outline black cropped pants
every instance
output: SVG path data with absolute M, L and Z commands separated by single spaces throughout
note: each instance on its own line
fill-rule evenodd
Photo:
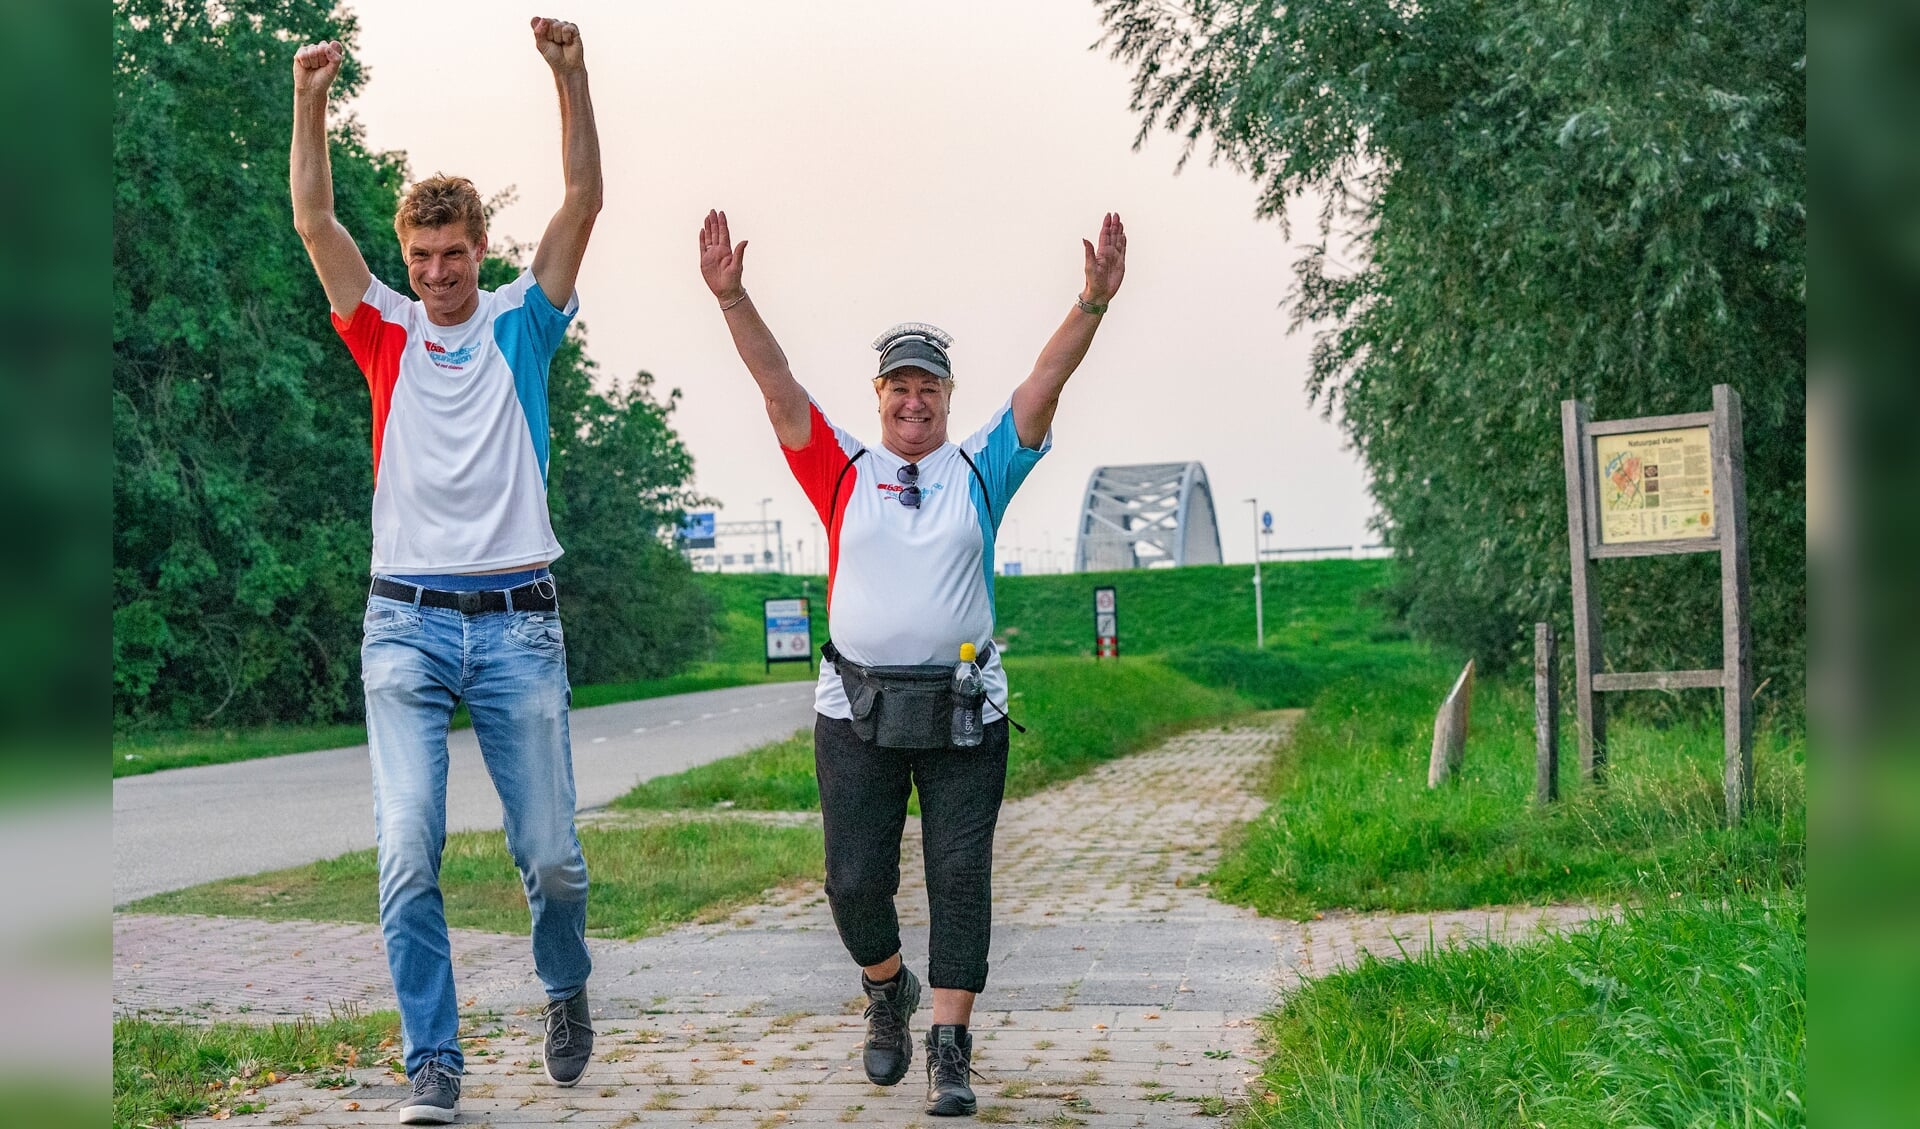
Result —
M 980 747 L 919 750 L 883 748 L 856 737 L 850 721 L 816 715 L 815 754 L 824 824 L 827 896 L 840 937 L 854 960 L 864 967 L 880 963 L 901 949 L 899 925 L 894 902 L 899 886 L 902 836 L 911 789 L 919 790 L 931 922 L 929 983 L 934 987 L 979 992 L 985 988 L 991 930 L 991 872 L 994 834 L 1004 793 L 1008 756 L 1008 725 L 1002 720 L 987 724 Z

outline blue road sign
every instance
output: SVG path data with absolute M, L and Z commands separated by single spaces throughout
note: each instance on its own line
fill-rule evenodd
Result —
M 1263 511 L 1261 515 L 1262 524 L 1267 531 L 1271 531 L 1273 524 L 1273 518 L 1270 511 Z
M 716 528 L 715 513 L 709 512 L 688 513 L 681 531 L 685 546 L 689 548 L 713 548 L 715 544 Z

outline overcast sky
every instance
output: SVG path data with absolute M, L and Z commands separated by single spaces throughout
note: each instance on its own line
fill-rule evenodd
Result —
M 1055 445 L 1008 509 L 1000 556 L 1037 562 L 1044 537 L 1063 556 L 1092 470 L 1103 464 L 1202 460 L 1213 485 L 1227 560 L 1251 559 L 1253 495 L 1275 516 L 1274 548 L 1370 541 L 1364 471 L 1336 428 L 1305 400 L 1310 336 L 1287 333 L 1290 265 L 1313 225 L 1297 222 L 1292 238 L 1254 216 L 1255 186 L 1198 158 L 1176 177 L 1178 139 L 1162 134 L 1134 153 L 1128 67 L 1087 48 L 1100 37 L 1097 8 L 1083 0 L 981 0 L 959 3 L 758 0 L 694 4 L 579 3 L 545 13 L 581 24 L 606 168 L 607 198 L 578 284 L 589 352 L 608 376 L 647 370 L 685 394 L 674 422 L 696 456 L 696 488 L 721 502 L 720 520 L 757 520 L 763 497 L 792 542 L 815 540 L 814 515 L 786 469 L 757 393 L 698 274 L 696 232 L 709 206 L 728 211 L 736 239 L 749 239 L 745 281 L 804 385 L 840 425 L 877 443 L 871 339 L 896 321 L 928 320 L 955 337 L 954 439 L 973 431 L 1022 379 L 1082 285 L 1081 237 L 1094 238 L 1103 211 L 1119 211 L 1129 231 L 1128 276 L 1087 358 L 1067 388 L 1055 425 Z M 525 4 L 386 2 L 355 3 L 370 82 L 352 105 L 374 148 L 405 150 L 414 177 L 442 171 L 472 177 L 486 196 L 511 185 L 518 200 L 493 220 L 493 235 L 537 240 L 562 191 L 554 84 L 532 45 Z

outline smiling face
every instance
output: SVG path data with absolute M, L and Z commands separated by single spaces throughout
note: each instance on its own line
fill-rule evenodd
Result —
M 434 227 L 407 227 L 402 230 L 402 248 L 411 287 L 422 302 L 431 321 L 439 325 L 457 325 L 472 316 L 478 305 L 478 276 L 486 245 L 483 237 L 475 241 L 464 224 L 452 223 Z
M 916 368 L 901 368 L 876 381 L 883 442 L 890 451 L 909 460 L 916 460 L 937 449 L 947 441 L 947 427 L 951 396 L 951 382 Z

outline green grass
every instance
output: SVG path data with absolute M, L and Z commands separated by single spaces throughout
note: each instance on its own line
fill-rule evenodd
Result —
M 1198 645 L 1223 643 L 1254 648 L 1255 620 L 1251 564 L 997 578 L 995 589 L 997 632 L 1006 640 L 1009 655 L 1092 655 L 1093 589 L 1103 586 L 1115 587 L 1122 656 L 1163 654 Z M 1388 582 L 1391 560 L 1335 561 L 1273 563 L 1262 567 L 1265 640 L 1269 647 L 1301 649 L 1406 639 L 1405 630 L 1394 625 L 1372 594 Z
M 1232 693 L 1203 686 L 1163 664 L 1147 660 L 1097 663 L 1067 658 L 1033 659 L 1010 657 L 1005 661 L 1013 697 L 1009 709 L 1029 731 L 1012 737 L 1006 797 L 1022 797 L 1078 775 L 1099 764 L 1151 746 L 1179 731 L 1247 712 L 1246 702 Z
M 352 1064 L 368 1064 L 398 1047 L 398 1014 L 382 1012 L 363 1016 L 336 1016 L 323 1021 L 299 1021 L 268 1026 L 236 1023 L 201 1025 L 123 1018 L 113 1022 L 113 1126 L 117 1129 L 172 1125 L 191 1117 L 246 1113 L 259 1103 L 245 1092 L 250 1088 L 269 1084 L 269 1075 L 319 1072 L 337 1075 Z M 49 1124 L 30 1119 L 17 1124 Z
M 757 898 L 764 890 L 796 879 L 824 879 L 823 849 L 818 828 L 771 826 L 739 819 L 676 819 L 635 827 L 582 827 L 579 834 L 591 872 L 588 930 L 597 937 L 631 938 L 652 934 L 678 923 L 705 918 Z M 376 854 L 369 849 L 294 868 L 206 884 L 150 897 L 126 908 L 141 912 L 209 914 L 288 920 L 378 921 Z M 524 890 L 508 855 L 503 832 L 460 832 L 448 836 L 440 875 L 447 920 L 452 927 L 525 934 L 531 929 Z
M 1763 731 L 1756 745 L 1756 803 L 1740 828 L 1721 827 L 1721 732 L 1717 720 L 1661 728 L 1620 718 L 1610 728 L 1612 760 L 1605 788 L 1581 786 L 1569 735 L 1563 735 L 1562 802 L 1543 809 L 1532 804 L 1534 762 L 1530 691 L 1491 680 L 1476 685 L 1464 770 L 1456 781 L 1430 791 L 1425 781 L 1434 712 L 1455 670 L 1432 659 L 1371 679 L 1340 682 L 1318 698 L 1275 768 L 1268 809 L 1245 829 L 1212 874 L 1214 895 L 1274 915 L 1305 917 L 1325 908 L 1417 910 L 1577 899 L 1629 899 L 1683 891 L 1711 894 L 1749 888 L 1769 890 L 1799 883 L 1805 856 L 1804 738 Z
M 617 808 L 659 810 L 695 809 L 726 805 L 745 810 L 774 811 L 811 811 L 819 808 L 819 794 L 814 768 L 812 729 L 797 730 L 792 736 L 673 774 L 647 779 L 609 805 Z
M 1525 1126 L 1546 1129 L 1611 1126 L 1800 1126 L 1805 1124 L 1806 933 L 1803 895 L 1795 892 L 1676 902 L 1629 910 L 1622 921 L 1597 921 L 1574 933 L 1526 944 L 1465 946 L 1389 963 L 1366 958 L 1356 969 L 1308 983 L 1263 1023 L 1273 1052 L 1242 1124 L 1265 1127 Z
M 111 748 L 113 777 L 139 775 L 170 768 L 224 763 L 363 744 L 367 737 L 363 723 L 267 726 L 249 729 L 145 731 L 114 736 Z
M 1427 647 L 1401 638 L 1378 642 L 1345 641 L 1321 645 L 1273 643 L 1261 651 L 1245 645 L 1214 642 L 1182 647 L 1164 657 L 1170 667 L 1204 685 L 1234 692 L 1261 709 L 1303 708 L 1311 704 L 1323 689 L 1343 681 L 1373 682 L 1397 677 L 1410 669 L 1423 668 L 1432 661 Z
M 767 682 L 810 681 L 816 676 L 805 664 L 776 664 L 768 672 L 763 663 L 757 662 L 700 663 L 687 672 L 667 678 L 587 685 L 573 687 L 572 708 L 576 709 Z
M 1014 697 L 1009 708 L 1029 732 L 1012 736 L 1007 787 L 1008 798 L 1028 795 L 1083 772 L 1097 764 L 1146 747 L 1179 730 L 1245 711 L 1246 703 L 1233 694 L 1205 687 L 1150 658 L 1104 663 L 1058 658 L 1010 658 L 1005 662 Z M 646 781 L 613 803 L 618 808 L 671 809 L 725 804 L 756 810 L 817 810 L 819 802 L 809 729 L 788 738 L 675 774 Z
M 764 600 L 803 597 L 810 599 L 812 638 L 815 650 L 827 637 L 827 613 L 824 577 L 768 573 L 764 574 L 700 574 L 695 578 L 715 606 L 715 644 L 711 661 L 723 664 L 736 664 L 757 674 L 764 672 Z M 775 672 L 799 670 L 803 675 L 808 668 L 803 662 L 775 665 Z

